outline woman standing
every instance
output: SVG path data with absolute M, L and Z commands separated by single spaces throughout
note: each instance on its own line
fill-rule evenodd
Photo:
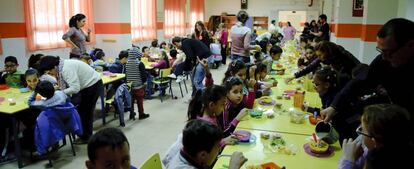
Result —
M 84 33 L 82 29 L 84 26 L 86 22 L 86 16 L 83 14 L 77 14 L 73 16 L 72 16 L 69 22 L 69 26 L 70 28 L 62 37 L 63 40 L 70 44 L 72 48 L 70 54 L 70 58 L 77 58 L 79 59 L 81 55 L 87 52 L 86 49 L 86 42 L 90 42 L 90 37 L 91 29 L 88 29 L 87 34 Z
M 245 11 L 239 11 L 237 15 L 237 18 L 238 22 L 234 25 L 232 26 L 231 31 L 231 38 L 232 42 L 231 47 L 231 59 L 234 60 L 239 60 L 244 62 L 245 63 L 250 63 L 250 49 L 252 49 L 261 50 L 260 46 L 256 45 L 250 45 L 251 39 L 251 29 L 245 25 L 247 21 L 249 18 L 248 13 Z
M 72 97 L 73 104 L 77 106 L 77 110 L 80 116 L 83 129 L 84 132 L 80 139 L 78 143 L 86 143 L 92 134 L 93 130 L 93 112 L 94 112 L 97 100 L 100 94 L 104 90 L 103 85 L 100 74 L 95 71 L 92 67 L 81 61 L 72 59 L 64 60 L 54 56 L 44 56 L 40 61 L 40 72 L 51 75 L 57 78 L 59 88 L 66 94 Z M 75 97 L 77 99 L 75 104 L 74 100 Z
M 195 25 L 194 32 L 192 35 L 192 39 L 196 39 L 202 41 L 208 47 L 209 47 L 211 42 L 212 42 L 210 35 L 206 29 L 202 21 L 197 21 Z
M 291 40 L 293 40 L 296 33 L 296 29 L 292 26 L 290 22 L 288 20 L 287 24 L 288 24 L 286 28 L 283 30 L 284 34 L 284 39 L 283 39 L 285 42 Z

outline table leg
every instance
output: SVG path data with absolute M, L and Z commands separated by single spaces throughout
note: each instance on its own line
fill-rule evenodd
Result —
M 106 120 L 105 117 L 106 119 L 105 108 L 105 86 L 101 92 L 100 90 L 101 105 L 101 115 L 103 124 L 106 124 Z
M 20 142 L 18 134 L 17 122 L 15 117 L 13 115 L 12 120 L 12 127 L 14 140 L 15 146 L 15 154 L 17 159 L 18 165 L 19 168 L 23 168 L 22 156 L 21 153 L 22 153 L 21 151 Z

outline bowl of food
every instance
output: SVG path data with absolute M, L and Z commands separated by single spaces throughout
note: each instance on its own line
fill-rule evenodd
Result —
M 298 111 L 291 111 L 290 114 L 290 122 L 297 124 L 301 124 L 305 122 L 305 116 L 306 114 L 302 112 Z
M 325 153 L 327 152 L 329 148 L 329 144 L 328 144 L 322 140 L 320 140 L 316 142 L 313 140 L 308 143 L 309 145 L 310 151 L 314 153 L 319 154 Z
M 264 96 L 262 97 L 258 100 L 258 102 L 259 104 L 267 106 L 270 106 L 275 104 L 275 101 L 269 96 Z
M 240 142 L 248 142 L 250 141 L 251 133 L 251 132 L 244 130 L 240 130 L 236 131 L 232 134 L 235 135 Z

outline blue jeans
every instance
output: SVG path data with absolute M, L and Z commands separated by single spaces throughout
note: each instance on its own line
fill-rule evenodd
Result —
M 173 73 L 177 76 L 180 75 L 182 75 L 184 70 L 184 62 L 177 64 Z
M 248 56 L 243 56 L 235 55 L 231 55 L 231 59 L 232 61 L 239 60 L 245 63 L 250 63 L 250 57 Z
M 204 89 L 203 81 L 205 76 L 205 71 L 203 65 L 202 65 L 198 63 L 194 69 L 194 75 L 192 80 L 193 86 L 193 96 L 197 90 L 201 90 Z
M 147 80 L 146 84 L 147 83 L 145 87 L 145 92 L 147 96 L 151 96 L 152 95 L 153 81 L 153 76 L 149 73 L 147 73 Z

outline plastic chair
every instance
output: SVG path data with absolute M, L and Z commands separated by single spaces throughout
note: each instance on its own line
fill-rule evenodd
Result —
M 158 85 L 160 90 L 160 94 L 159 95 L 161 102 L 163 101 L 162 96 L 163 98 L 163 91 L 168 87 L 169 87 L 169 91 L 172 97 L 173 100 L 174 98 L 171 86 L 171 79 L 168 75 L 172 74 L 171 73 L 171 68 L 167 68 L 165 69 L 159 69 L 159 77 L 155 78 L 154 77 L 153 83 Z
M 144 165 L 141 165 L 140 169 L 162 169 L 162 164 L 161 162 L 159 153 L 157 153 L 153 155 L 142 164 Z

